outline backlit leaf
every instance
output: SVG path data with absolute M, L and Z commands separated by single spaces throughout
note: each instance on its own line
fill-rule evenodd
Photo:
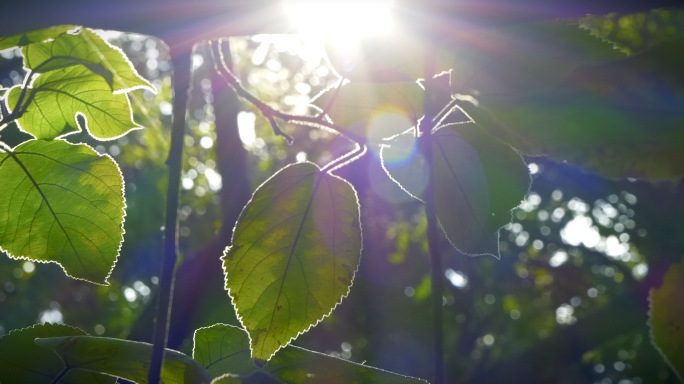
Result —
M 483 28 L 470 26 L 463 28 L 456 27 L 440 41 L 428 41 L 407 33 L 396 33 L 364 39 L 357 44 L 349 44 L 333 41 L 325 46 L 330 63 L 340 75 L 353 81 L 380 82 L 411 81 L 452 69 L 455 88 L 461 92 L 474 90 L 482 93 L 503 94 L 538 91 L 554 84 L 579 64 L 601 62 L 625 56 L 610 43 L 593 36 L 588 30 L 580 29 L 578 21 L 547 21 L 494 28 Z M 425 74 L 426 59 L 431 54 L 434 58 L 434 73 Z
M 426 384 L 426 381 L 412 377 L 405 376 L 373 367 L 356 363 L 294 346 L 290 346 L 277 353 L 264 368 L 269 373 L 286 383 L 313 384 L 319 383 L 334 384 L 362 384 L 366 383 L 383 384 Z
M 211 384 L 244 384 L 244 382 L 239 376 L 230 374 L 225 374 L 215 378 L 211 381 Z
M 21 144 L 10 152 L 0 151 L 0 179 L 2 183 L 0 190 L 0 249 L 15 259 L 27 259 L 39 262 L 53 262 L 59 264 L 69 276 L 104 285 L 117 259 L 122 240 L 124 213 L 123 178 L 116 163 L 108 156 L 99 154 L 85 144 L 73 145 L 60 140 L 48 141 L 33 140 Z
M 299 163 L 285 167 L 260 186 L 244 209 L 234 230 L 232 244 L 222 257 L 227 289 L 242 324 L 249 334 L 252 358 L 267 361 L 278 350 L 325 317 L 348 294 L 358 264 L 361 250 L 361 233 L 358 203 L 355 190 L 348 182 L 321 170 L 313 163 Z
M 558 160 L 567 161 L 609 177 L 630 177 L 652 179 L 680 178 L 684 173 L 684 128 L 684 40 L 677 40 L 658 45 L 638 55 L 606 64 L 579 67 L 553 89 L 533 95 L 499 97 L 480 95 L 475 103 L 464 101 L 462 106 L 475 122 L 496 136 L 528 154 L 545 154 Z
M 275 383 L 278 379 L 285 383 L 324 383 L 328 384 L 367 383 L 401 383 L 412 384 L 425 383 L 425 381 L 389 372 L 365 365 L 361 365 L 345 360 L 293 346 L 288 346 L 279 351 L 263 368 L 256 368 L 249 358 L 245 346 L 250 342 L 247 333 L 238 327 L 224 324 L 218 324 L 198 330 L 195 335 L 194 358 L 199 361 L 214 375 L 223 373 L 228 375 L 222 383 L 261 383 L 270 376 Z
M 65 33 L 50 41 L 31 44 L 23 48 L 24 63 L 27 68 L 42 73 L 79 64 L 85 66 L 94 73 L 103 77 L 111 87 L 111 91 L 118 93 L 127 92 L 134 89 L 143 88 L 154 91 L 152 85 L 141 77 L 136 71 L 124 53 L 118 48 L 112 45 L 90 29 L 85 28 L 76 33 Z
M 77 28 L 72 25 L 62 25 L 28 32 L 8 37 L 0 37 L 0 51 L 18 46 L 25 46 L 29 44 L 43 41 L 54 38 L 68 31 Z
M 332 90 L 315 100 L 315 104 L 326 112 L 333 122 L 350 130 L 359 135 L 368 136 L 374 139 L 395 135 L 404 131 L 414 125 L 422 115 L 423 106 L 424 90 L 415 82 L 386 83 L 376 84 L 372 83 L 356 82 L 347 83 L 336 90 Z
M 92 137 L 102 140 L 111 140 L 124 135 L 131 130 L 142 128 L 133 121 L 130 103 L 125 94 L 113 94 L 109 85 L 102 77 L 93 73 L 83 66 L 74 66 L 41 74 L 28 90 L 25 100 L 32 100 L 27 109 L 17 122 L 23 130 L 40 139 L 52 139 L 73 133 L 85 128 Z M 7 100 L 8 108 L 15 108 L 21 92 L 20 85 L 10 90 Z M 81 127 L 76 116 L 82 116 L 86 126 Z
M 34 343 L 35 338 L 47 337 L 87 335 L 83 330 L 65 325 L 47 323 L 13 331 L 0 338 L 0 382 L 8 384 L 28 383 L 37 384 L 50 384 L 64 370 L 65 365 L 61 358 L 52 351 L 41 347 Z M 79 370 L 70 370 L 60 382 L 64 384 L 91 383 L 115 383 L 117 379 L 105 375 Z
M 661 287 L 651 290 L 649 299 L 650 303 L 649 320 L 652 342 L 677 374 L 680 380 L 684 380 L 684 308 L 681 297 L 684 290 L 684 262 L 671 266 L 664 277 L 664 281 Z
M 476 92 L 482 95 L 517 95 L 538 92 L 549 88 L 560 81 L 577 66 L 589 63 L 600 63 L 625 57 L 625 54 L 616 49 L 613 45 L 592 35 L 589 31 L 581 28 L 577 22 L 559 21 L 548 21 L 517 25 L 499 29 L 466 30 L 456 35 L 450 43 L 452 55 L 451 64 L 454 89 L 458 92 Z
M 85 370 L 99 372 L 118 377 L 138 383 L 146 383 L 151 362 L 152 344 L 114 338 L 87 336 L 67 336 L 65 337 L 52 337 L 36 339 L 35 343 L 45 348 L 54 350 L 63 360 L 66 365 L 72 369 Z M 196 384 L 207 383 L 211 382 L 211 377 L 198 363 L 188 356 L 178 351 L 166 349 L 161 375 L 163 383 L 175 383 Z
M 202 328 L 196 330 L 194 336 L 193 358 L 203 366 L 212 376 L 216 377 L 222 374 L 227 373 L 243 376 L 249 375 L 257 370 L 250 356 L 249 338 L 247 334 L 244 330 L 234 326 L 223 324 L 216 324 L 211 326 Z
M 382 148 L 383 166 L 390 177 L 412 196 L 424 200 L 427 182 L 427 175 L 431 174 L 434 180 L 434 195 L 426 198 L 434 198 L 437 218 L 448 239 L 459 250 L 470 255 L 490 254 L 498 257 L 498 230 L 511 221 L 511 210 L 520 203 L 529 189 L 530 181 L 529 172 L 520 155 L 509 145 L 490 136 L 473 124 L 461 124 L 437 129 L 430 138 L 432 163 L 430 167 L 417 150 L 416 140 L 413 134 L 400 135 Z

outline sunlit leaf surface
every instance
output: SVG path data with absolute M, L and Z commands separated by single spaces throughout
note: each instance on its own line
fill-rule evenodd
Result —
M 0 51 L 18 46 L 25 46 L 32 43 L 44 41 L 48 39 L 54 38 L 67 31 L 72 30 L 76 27 L 72 25 L 61 25 L 39 30 L 32 31 L 8 37 L 0 37 Z
M 684 263 L 680 263 L 670 267 L 665 276 L 662 286 L 651 291 L 650 296 L 649 324 L 651 328 L 652 341 L 663 356 L 677 374 L 680 380 L 684 380 L 684 305 L 682 305 L 682 294 L 684 290 Z
M 483 95 L 477 97 L 478 106 L 465 100 L 462 104 L 465 110 L 480 126 L 528 154 L 546 154 L 558 160 L 567 161 L 609 177 L 629 177 L 653 179 L 676 178 L 684 174 L 684 129 L 684 40 L 676 40 L 658 45 L 638 55 L 606 64 L 578 67 L 561 83 L 547 91 L 532 95 L 499 97 Z
M 429 174 L 426 160 L 417 152 L 415 137 L 411 134 L 402 135 L 389 142 L 382 150 L 383 165 L 389 176 L 398 183 L 400 187 L 418 199 L 434 198 L 437 217 L 447 237 L 454 246 L 466 254 L 490 254 L 498 257 L 498 230 L 511 221 L 511 210 L 520 204 L 529 188 L 530 182 L 529 172 L 520 155 L 510 146 L 490 136 L 472 124 L 460 124 L 439 129 L 433 133 L 431 140 L 432 161 L 431 170 L 434 181 L 434 196 L 425 196 L 427 179 L 419 176 Z
M 244 209 L 234 230 L 232 244 L 222 257 L 227 289 L 242 323 L 249 334 L 252 358 L 267 360 L 279 349 L 288 344 L 292 339 L 327 316 L 349 291 L 359 260 L 361 248 L 361 231 L 359 219 L 359 207 L 355 191 L 349 183 L 333 175 L 323 172 L 313 163 L 299 163 L 285 167 L 259 187 Z
M 286 383 L 328 383 L 332 384 L 363 383 L 378 383 L 417 384 L 426 382 L 422 380 L 393 373 L 315 352 L 289 345 L 281 350 L 260 371 L 251 362 L 248 355 L 249 350 L 244 347 L 249 341 L 247 333 L 243 330 L 236 327 L 224 324 L 216 325 L 198 330 L 195 336 L 194 357 L 215 375 L 219 372 L 247 378 L 243 381 L 235 377 L 227 377 L 220 383 L 259 382 L 263 381 L 248 381 L 258 377 L 264 380 L 268 376 Z M 230 369 L 238 369 L 243 366 L 242 370 L 238 374 Z M 245 371 L 245 364 L 252 368 Z M 215 367 L 206 367 L 213 363 Z
M 54 262 L 59 264 L 69 276 L 104 285 L 117 259 L 122 240 L 124 215 L 123 178 L 116 163 L 108 156 L 99 155 L 85 144 L 73 145 L 60 140 L 50 141 L 33 140 L 20 145 L 10 152 L 0 152 L 0 178 L 3 184 L 0 190 L 0 248 L 12 258 L 23 258 L 41 262 Z
M 152 344 L 120 339 L 89 336 L 68 336 L 64 337 L 57 337 L 39 338 L 35 342 L 47 350 L 52 349 L 62 358 L 67 366 L 73 369 L 95 371 L 122 378 L 139 383 L 146 383 L 147 379 L 152 351 Z M 167 349 L 165 355 L 161 376 L 163 383 L 201 384 L 210 382 L 211 376 L 198 363 L 188 356 L 176 351 Z
M 87 335 L 83 330 L 65 325 L 48 323 L 12 331 L 0 339 L 0 382 L 9 384 L 16 383 L 49 384 L 64 370 L 65 365 L 58 355 L 52 351 L 41 347 L 34 342 L 35 338 Z M 92 372 L 77 370 L 72 370 L 59 382 L 64 384 L 93 383 L 103 384 L 116 382 L 115 378 Z
M 94 73 L 103 77 L 111 87 L 111 91 L 118 93 L 144 87 L 154 92 L 152 85 L 141 77 L 121 50 L 111 45 L 90 29 L 81 29 L 79 33 L 65 33 L 50 41 L 41 43 L 34 43 L 23 48 L 24 62 L 27 68 L 41 73 L 76 65 L 83 65 Z
M 142 128 L 133 121 L 130 103 L 125 94 L 113 94 L 107 82 L 100 76 L 93 73 L 83 66 L 74 66 L 49 72 L 38 77 L 28 91 L 24 101 L 31 100 L 26 111 L 17 121 L 22 129 L 40 139 L 52 139 L 72 133 L 84 128 L 94 137 L 101 140 L 109 140 L 122 136 L 131 130 Z M 10 109 L 15 108 L 22 89 L 17 86 L 10 90 L 7 102 Z M 78 121 L 77 116 L 83 117 L 84 126 Z

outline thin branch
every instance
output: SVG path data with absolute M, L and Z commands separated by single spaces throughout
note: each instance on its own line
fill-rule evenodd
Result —
M 13 121 L 18 119 L 25 113 L 27 109 L 29 104 L 33 101 L 34 97 L 33 93 L 30 94 L 28 99 L 25 104 L 23 102 L 28 90 L 28 86 L 30 83 L 32 78 L 35 73 L 34 71 L 30 71 L 26 76 L 22 85 L 21 92 L 12 112 L 8 112 L 6 104 L 0 103 L 0 107 L 2 108 L 2 119 L 0 119 L 0 130 L 8 124 Z
M 427 224 L 427 238 L 431 264 L 431 294 L 433 302 L 433 343 L 434 377 L 433 384 L 444 384 L 445 380 L 444 370 L 443 309 L 444 283 L 444 271 L 441 248 L 443 234 L 439 226 L 434 195 L 436 181 L 433 172 L 430 172 L 425 194 L 425 208 Z M 416 125 L 420 151 L 429 167 L 433 166 L 432 140 L 434 139 L 432 132 L 436 126 L 434 121 L 442 121 L 443 118 L 437 118 L 443 113 L 444 109 L 433 101 L 435 95 L 430 93 L 435 92 L 434 88 L 426 86 L 426 96 L 424 100 L 424 118 Z M 426 79 L 430 79 L 436 68 L 436 47 L 432 44 L 430 51 L 425 58 L 424 71 Z
M 182 168 L 183 146 L 187 105 L 190 83 L 190 62 L 191 52 L 184 50 L 177 51 L 172 49 L 173 79 L 174 96 L 173 105 L 173 117 L 171 133 L 171 140 L 167 164 L 169 172 L 168 178 L 163 256 L 159 284 L 159 292 L 153 336 L 153 348 L 148 376 L 148 382 L 152 384 L 160 383 L 164 355 L 167 342 L 170 316 L 172 308 L 173 290 L 175 278 L 174 274 L 177 258 L 178 240 L 177 236 L 180 181 Z
M 321 168 L 321 171 L 329 172 L 330 173 L 355 161 L 364 155 L 367 151 L 367 146 L 363 145 L 356 144 L 354 149 L 343 155 L 333 160 Z
M 218 55 L 218 61 L 212 50 L 212 57 L 214 61 L 215 68 L 220 77 L 235 90 L 238 95 L 256 107 L 264 117 L 268 119 L 276 135 L 286 136 L 278 126 L 276 119 L 289 123 L 329 129 L 355 143 L 362 145 L 368 145 L 368 140 L 363 136 L 355 133 L 341 126 L 337 125 L 325 120 L 324 116 L 307 116 L 290 114 L 279 110 L 265 103 L 244 88 L 241 82 L 226 65 L 220 45 L 222 43 L 220 39 L 217 49 Z

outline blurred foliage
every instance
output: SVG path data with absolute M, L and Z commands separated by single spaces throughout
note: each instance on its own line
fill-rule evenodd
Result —
M 589 16 L 582 19 L 581 24 L 595 34 L 612 42 L 626 53 L 637 53 L 660 42 L 684 37 L 684 11 L 677 9 L 657 9 L 646 13 L 628 14 L 614 14 Z

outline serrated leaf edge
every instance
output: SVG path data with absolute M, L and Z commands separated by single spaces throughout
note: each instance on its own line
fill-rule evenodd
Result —
M 270 361 L 276 353 L 283 348 L 291 344 L 291 342 L 317 325 L 331 314 L 340 303 L 348 296 L 359 268 L 363 251 L 363 233 L 361 223 L 361 216 L 359 200 L 357 191 L 350 182 L 343 178 L 335 175 L 329 172 L 324 172 L 329 175 L 342 181 L 351 187 L 355 197 L 359 222 L 360 243 L 361 247 L 359 250 L 359 261 L 356 265 L 346 292 L 340 298 L 327 313 L 320 317 L 316 322 L 311 324 L 281 345 L 268 357 L 266 361 Z M 320 174 L 322 172 L 320 167 L 314 163 L 306 161 L 307 162 L 292 163 L 287 165 L 276 172 L 257 187 L 247 203 L 244 206 L 233 229 L 233 237 L 238 224 L 245 214 L 249 205 L 252 201 L 256 192 L 260 190 L 265 184 L 269 182 L 281 172 L 289 167 L 304 163 L 314 165 Z M 253 341 L 250 333 L 244 323 L 242 316 L 235 307 L 236 317 L 247 334 L 250 345 L 250 354 L 253 349 Z M 230 290 L 225 283 L 228 277 L 224 261 L 222 263 L 222 268 L 224 276 L 224 288 L 227 292 L 230 298 L 232 303 L 234 302 Z M 233 239 L 231 236 L 231 245 L 226 247 L 221 257 L 222 262 L 232 246 Z
M 131 104 L 129 95 L 125 94 L 126 103 L 128 108 L 129 115 L 132 125 L 128 130 L 119 135 L 110 137 L 101 137 L 93 134 L 89 127 L 89 118 L 81 111 L 77 111 L 74 115 L 74 119 L 76 130 L 59 135 L 51 139 L 38 138 L 33 134 L 24 129 L 17 118 L 13 121 L 21 132 L 25 133 L 39 140 L 54 140 L 61 139 L 74 134 L 81 133 L 84 131 L 90 136 L 99 141 L 112 141 L 120 138 L 135 130 L 143 129 L 144 127 L 135 122 L 133 110 Z M 32 86 L 35 81 L 41 74 L 36 74 L 27 87 L 27 94 L 33 92 L 34 88 Z M 11 93 L 14 88 L 22 89 L 23 85 L 16 85 L 8 89 L 7 96 Z M 13 112 L 13 107 L 8 104 L 8 99 L 4 99 L 5 104 L 10 112 Z M 39 89 L 38 92 L 57 92 L 51 89 L 47 90 L 43 90 Z M 78 119 L 79 115 L 83 120 L 85 126 L 82 126 Z M 70 98 L 75 98 L 72 94 L 67 94 Z M 116 93 L 111 93 L 114 95 L 119 95 Z
M 67 276 L 75 280 L 85 281 L 97 285 L 108 286 L 109 284 L 108 280 L 117 264 L 123 244 L 125 229 L 126 208 L 127 208 L 125 193 L 125 182 L 120 168 L 118 164 L 110 155 L 98 153 L 95 149 L 84 143 L 74 144 L 63 140 L 59 140 L 73 146 L 85 146 L 92 150 L 98 157 L 106 157 L 110 159 L 115 166 L 122 181 L 122 191 L 121 189 L 123 207 L 122 208 L 122 213 L 121 234 L 118 247 L 114 261 L 109 271 L 102 281 L 104 282 L 98 282 L 70 275 L 62 264 L 54 260 L 40 260 L 25 256 L 17 256 L 13 255 L 7 250 L 0 245 L 0 251 L 5 253 L 10 258 L 14 260 L 22 260 L 40 263 L 43 264 L 53 263 L 59 266 Z M 5 153 L 7 152 L 0 147 L 0 153 Z
M 654 332 L 654 328 L 651 320 L 653 313 L 653 296 L 656 288 L 652 288 L 649 290 L 648 301 L 647 324 L 649 333 L 649 337 L 652 345 L 658 352 L 661 357 L 675 374 L 680 381 L 684 383 L 684 376 L 682 376 L 684 373 L 680 373 L 675 367 L 668 357 L 656 342 Z

